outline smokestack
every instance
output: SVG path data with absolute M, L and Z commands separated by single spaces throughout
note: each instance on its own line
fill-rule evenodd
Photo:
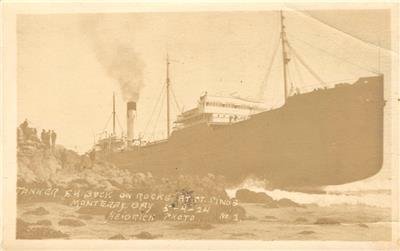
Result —
M 128 101 L 130 102 L 127 102 L 127 135 L 128 145 L 132 143 L 134 138 L 134 120 L 136 116 L 136 102 L 132 101 Z

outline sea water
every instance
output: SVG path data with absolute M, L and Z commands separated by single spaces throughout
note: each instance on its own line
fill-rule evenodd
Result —
M 392 204 L 392 196 L 391 192 L 392 182 L 390 175 L 390 170 L 384 168 L 377 174 L 367 179 L 342 185 L 328 186 L 321 188 L 320 187 L 321 193 L 313 193 L 289 191 L 278 189 L 268 189 L 266 185 L 267 181 L 264 181 L 253 178 L 246 179 L 243 183 L 236 187 L 228 189 L 226 191 L 230 197 L 235 197 L 236 191 L 240 189 L 247 189 L 256 192 L 263 192 L 270 196 L 276 200 L 287 198 L 297 203 L 304 204 L 316 204 L 320 206 L 329 206 L 339 204 L 349 204 L 354 205 L 361 204 L 379 207 L 390 208 Z

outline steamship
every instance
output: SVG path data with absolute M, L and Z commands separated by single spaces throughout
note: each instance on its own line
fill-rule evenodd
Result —
M 294 91 L 289 87 L 287 65 L 290 61 L 287 51 L 292 48 L 286 36 L 283 16 L 281 12 L 281 28 L 280 39 L 282 54 L 284 95 L 285 102 L 280 108 L 270 109 L 262 102 L 234 97 L 224 97 L 211 95 L 206 93 L 200 97 L 196 108 L 183 112 L 178 116 L 170 133 L 169 110 L 167 108 L 167 139 L 145 143 L 133 138 L 133 122 L 136 111 L 136 103 L 130 101 L 127 105 L 127 140 L 107 139 L 97 144 L 103 146 L 99 152 L 105 152 L 106 159 L 120 168 L 125 168 L 135 172 L 150 172 L 153 176 L 176 177 L 182 174 L 203 175 L 210 173 L 224 176 L 229 183 L 238 184 L 249 176 L 267 179 L 275 188 L 313 187 L 342 184 L 359 180 L 372 176 L 381 169 L 383 161 L 383 109 L 385 104 L 383 94 L 383 75 L 361 77 L 353 83 L 337 83 L 329 88 L 321 88 L 307 92 Z M 170 80 L 167 61 L 166 89 L 168 102 Z

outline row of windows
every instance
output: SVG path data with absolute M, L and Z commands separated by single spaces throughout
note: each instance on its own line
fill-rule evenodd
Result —
M 206 106 L 214 106 L 230 108 L 241 109 L 260 109 L 258 108 L 253 106 L 241 105 L 234 104 L 228 103 L 212 102 L 205 102 Z
M 216 118 L 232 118 L 236 120 L 237 119 L 243 119 L 247 117 L 245 116 L 234 115 L 228 114 L 213 114 L 213 117 Z
M 212 114 L 212 117 L 217 118 L 224 118 L 235 121 L 238 120 L 246 119 L 248 117 L 244 116 L 228 114 L 223 114 L 215 113 L 217 114 Z M 204 119 L 208 119 L 209 118 L 208 114 L 202 114 L 202 115 L 194 117 L 187 119 L 184 121 L 177 121 L 176 123 L 188 124 L 194 122 L 203 120 L 204 122 Z
M 178 123 L 187 123 L 193 121 L 195 121 L 207 118 L 208 116 L 208 114 L 200 114 L 200 115 L 189 118 L 183 118 L 179 121 L 175 121 Z M 184 121 L 181 120 L 185 119 L 184 120 Z

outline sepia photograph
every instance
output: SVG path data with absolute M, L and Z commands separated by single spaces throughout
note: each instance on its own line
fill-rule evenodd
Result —
M 386 250 L 397 250 L 399 244 L 398 227 L 398 65 L 398 4 L 362 6 L 332 4 L 319 7 L 290 3 L 282 5 L 265 4 L 266 7 L 217 9 L 192 6 L 189 10 L 169 8 L 165 10 L 131 6 L 124 10 L 90 9 L 42 11 L 39 4 L 13 14 L 14 66 L 14 82 L 3 83 L 5 99 L 4 126 L 7 137 L 2 146 L 6 151 L 3 173 L 7 180 L 2 209 L 11 212 L 4 229 L 15 242 L 34 240 L 63 240 L 67 242 L 90 240 L 124 243 L 147 240 L 224 241 L 234 245 L 247 241 L 277 241 L 371 243 L 365 250 L 373 248 L 374 243 L 387 243 Z

